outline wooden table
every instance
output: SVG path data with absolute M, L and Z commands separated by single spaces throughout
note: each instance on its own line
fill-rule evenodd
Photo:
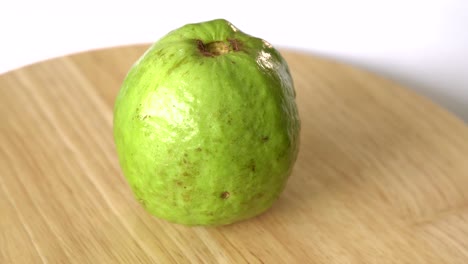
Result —
M 228 226 L 213 228 L 180 226 L 157 219 L 146 213 L 135 200 L 121 173 L 114 148 L 112 132 L 112 107 L 118 89 L 129 67 L 148 46 L 128 46 L 84 53 L 55 59 L 16 70 L 0 76 L 0 263 L 295 263 L 468 263 L 468 130 L 467 125 L 433 103 L 396 84 L 353 67 L 301 53 L 284 51 L 295 80 L 302 123 L 300 155 L 285 192 L 271 210 L 256 218 Z

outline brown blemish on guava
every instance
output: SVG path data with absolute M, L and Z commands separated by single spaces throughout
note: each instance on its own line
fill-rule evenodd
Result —
M 159 50 L 155 52 L 155 55 L 161 56 L 163 51 L 160 49 Z
M 191 197 L 189 193 L 184 193 L 182 196 L 183 200 L 187 202 L 191 200 Z
M 177 184 L 175 185 L 182 186 L 183 184 L 183 182 L 178 180 L 174 182 Z
M 185 171 L 185 172 L 182 173 L 182 175 L 186 177 L 191 176 L 191 174 Z
M 265 142 L 269 141 L 269 137 L 268 136 L 264 136 L 260 139 L 264 142 Z
M 256 170 L 256 165 L 254 160 L 252 159 L 251 159 L 247 166 L 247 167 L 250 171 L 255 172 Z
M 146 205 L 146 201 L 141 198 L 138 198 L 138 202 L 144 207 L 146 208 L 147 204 Z
M 228 199 L 230 197 L 230 193 L 226 191 L 222 193 L 221 192 L 220 198 L 224 199 Z
M 279 154 L 276 159 L 278 161 L 282 159 L 287 155 L 288 149 L 283 149 Z
M 201 40 L 196 40 L 197 47 L 200 52 L 205 56 L 210 57 L 211 55 L 210 53 L 206 51 L 206 48 L 204 44 Z
M 258 193 L 252 198 L 257 199 L 259 199 L 263 197 L 264 195 L 264 193 Z
M 236 39 L 228 39 L 230 38 L 227 39 L 230 44 L 230 47 L 231 45 L 233 51 L 240 51 L 242 46 L 240 41 Z
M 168 75 L 172 73 L 175 69 L 179 68 L 179 67 L 187 62 L 187 60 L 188 59 L 184 58 L 180 60 L 169 69 L 168 69 L 167 73 Z
M 201 147 L 197 147 L 195 150 L 198 152 L 201 152 L 202 150 L 202 148 Z

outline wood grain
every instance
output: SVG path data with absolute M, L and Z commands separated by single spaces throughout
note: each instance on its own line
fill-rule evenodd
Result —
M 0 76 L 0 263 L 419 263 L 468 263 L 468 128 L 464 123 L 429 101 L 389 81 L 355 68 L 305 54 L 284 51 L 295 80 L 302 123 L 300 154 L 286 190 L 271 210 L 256 218 L 228 226 L 213 228 L 179 226 L 151 217 L 135 201 L 121 173 L 117 160 L 112 137 L 112 109 L 115 96 L 129 67 L 148 46 L 130 46 L 90 52 L 43 62 Z

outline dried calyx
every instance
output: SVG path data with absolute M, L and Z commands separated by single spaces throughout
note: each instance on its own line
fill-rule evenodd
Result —
M 203 41 L 199 40 L 196 41 L 198 49 L 204 56 L 211 57 L 219 56 L 230 52 L 233 51 L 235 52 L 240 51 L 240 46 L 241 46 L 239 41 L 235 39 L 228 39 L 225 41 L 215 41 L 207 43 L 203 43 Z

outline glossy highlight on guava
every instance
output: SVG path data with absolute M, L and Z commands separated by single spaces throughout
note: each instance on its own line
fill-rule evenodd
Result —
M 245 34 L 223 18 L 205 22 L 185 25 L 169 33 L 151 46 L 147 52 L 132 66 L 123 83 L 116 99 L 114 111 L 114 137 L 121 168 L 135 196 L 147 211 L 157 217 L 173 222 L 188 225 L 225 225 L 256 216 L 270 208 L 284 189 L 298 154 L 299 144 L 300 121 L 296 104 L 294 86 L 286 61 L 274 47 L 264 40 Z

